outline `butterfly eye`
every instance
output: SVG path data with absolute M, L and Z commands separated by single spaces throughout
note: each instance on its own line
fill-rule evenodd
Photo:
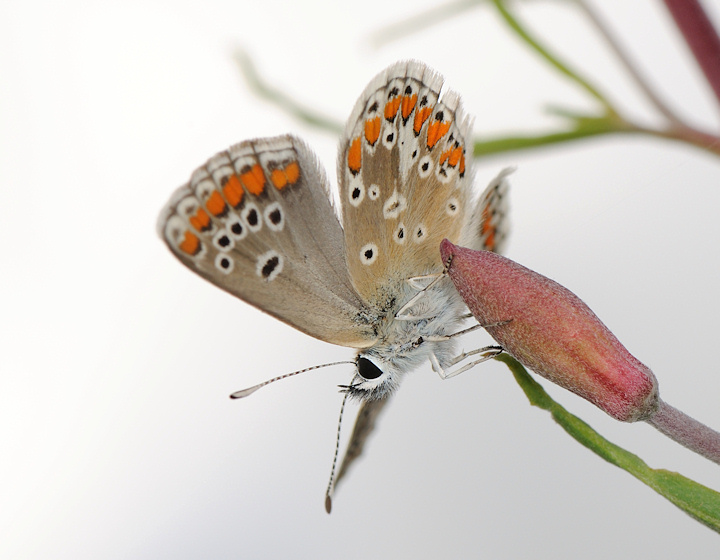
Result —
M 373 362 L 366 358 L 358 357 L 357 362 L 357 366 L 358 374 L 365 380 L 372 380 L 377 378 L 383 375 L 383 373 Z

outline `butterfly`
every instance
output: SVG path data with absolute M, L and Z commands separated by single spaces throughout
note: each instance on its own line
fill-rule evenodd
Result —
M 290 135 L 244 141 L 212 157 L 193 173 L 188 183 L 174 193 L 159 217 L 158 231 L 174 255 L 188 268 L 222 289 L 319 340 L 356 349 L 355 372 L 343 392 L 363 402 L 336 483 L 361 451 L 378 415 L 406 373 L 429 361 L 440 376 L 470 354 L 457 354 L 454 337 L 467 317 L 465 306 L 450 282 L 432 281 L 443 269 L 438 246 L 444 238 L 469 248 L 500 251 L 508 235 L 507 170 L 500 173 L 479 198 L 473 192 L 471 124 L 455 91 L 443 90 L 443 77 L 419 61 L 403 61 L 386 68 L 370 82 L 354 107 L 340 142 L 337 172 L 341 220 L 334 207 L 328 179 L 312 150 L 300 138 Z

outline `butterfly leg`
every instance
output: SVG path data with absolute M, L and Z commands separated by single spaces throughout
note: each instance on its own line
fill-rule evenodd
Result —
M 419 291 L 398 310 L 395 316 L 395 319 L 400 320 L 416 320 L 421 318 L 415 315 L 408 314 L 408 312 L 417 301 L 425 295 L 426 291 L 433 287 L 437 283 L 447 277 L 447 273 L 442 273 L 411 277 L 406 280 L 410 286 Z M 427 280 L 431 280 L 428 284 L 422 282 Z
M 481 324 L 477 324 L 463 330 L 447 335 L 440 335 L 423 337 L 425 341 L 434 342 L 438 342 L 448 340 L 452 338 L 466 334 L 474 331 L 481 328 L 488 328 L 501 326 L 507 324 L 512 320 L 505 320 L 485 325 Z
M 503 352 L 502 346 L 487 346 L 482 348 L 476 349 L 469 352 L 464 352 L 451 360 L 448 366 L 452 367 L 465 359 L 473 355 L 482 354 L 482 357 L 464 365 L 455 371 L 446 371 L 440 364 L 434 352 L 430 357 L 431 364 L 434 371 L 443 379 L 447 379 L 458 375 L 485 361 L 493 358 Z

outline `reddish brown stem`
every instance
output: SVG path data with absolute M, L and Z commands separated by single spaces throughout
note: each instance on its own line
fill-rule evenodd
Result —
M 720 38 L 703 8 L 699 0 L 663 0 L 703 72 L 708 82 L 712 88 L 720 104 Z
M 719 433 L 660 400 L 656 413 L 646 421 L 664 434 L 682 445 L 716 463 L 720 464 L 720 433 Z

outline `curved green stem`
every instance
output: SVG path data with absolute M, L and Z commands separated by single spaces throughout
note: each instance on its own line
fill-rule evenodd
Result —
M 474 156 L 488 156 L 505 152 L 516 151 L 554 145 L 602 135 L 619 134 L 632 134 L 649 136 L 686 143 L 706 151 L 716 156 L 720 156 L 720 137 L 680 125 L 663 129 L 657 129 L 644 127 L 621 118 L 584 116 L 555 110 L 555 112 L 569 118 L 572 124 L 569 129 L 532 135 L 512 136 L 505 136 L 497 138 L 475 140 L 473 150 Z
M 521 364 L 507 354 L 501 354 L 495 358 L 508 366 L 532 405 L 549 411 L 556 422 L 570 435 L 580 443 L 610 463 L 623 469 L 647 485 L 698 521 L 715 531 L 720 533 L 720 493 L 691 480 L 677 473 L 661 469 L 651 469 L 642 459 L 605 439 L 585 422 L 570 413 L 552 399 L 536 381 L 532 378 Z
M 522 38 L 526 43 L 559 72 L 573 81 L 588 92 L 593 97 L 601 103 L 608 116 L 616 116 L 618 112 L 604 95 L 586 79 L 563 62 L 535 38 L 530 33 L 511 13 L 507 6 L 506 0 L 493 0 L 493 3 L 504 20 L 518 36 Z
M 248 85 L 256 95 L 273 103 L 300 121 L 315 127 L 341 134 L 343 128 L 341 124 L 334 120 L 302 105 L 282 91 L 273 87 L 263 80 L 248 55 L 243 51 L 236 51 L 234 57 Z

